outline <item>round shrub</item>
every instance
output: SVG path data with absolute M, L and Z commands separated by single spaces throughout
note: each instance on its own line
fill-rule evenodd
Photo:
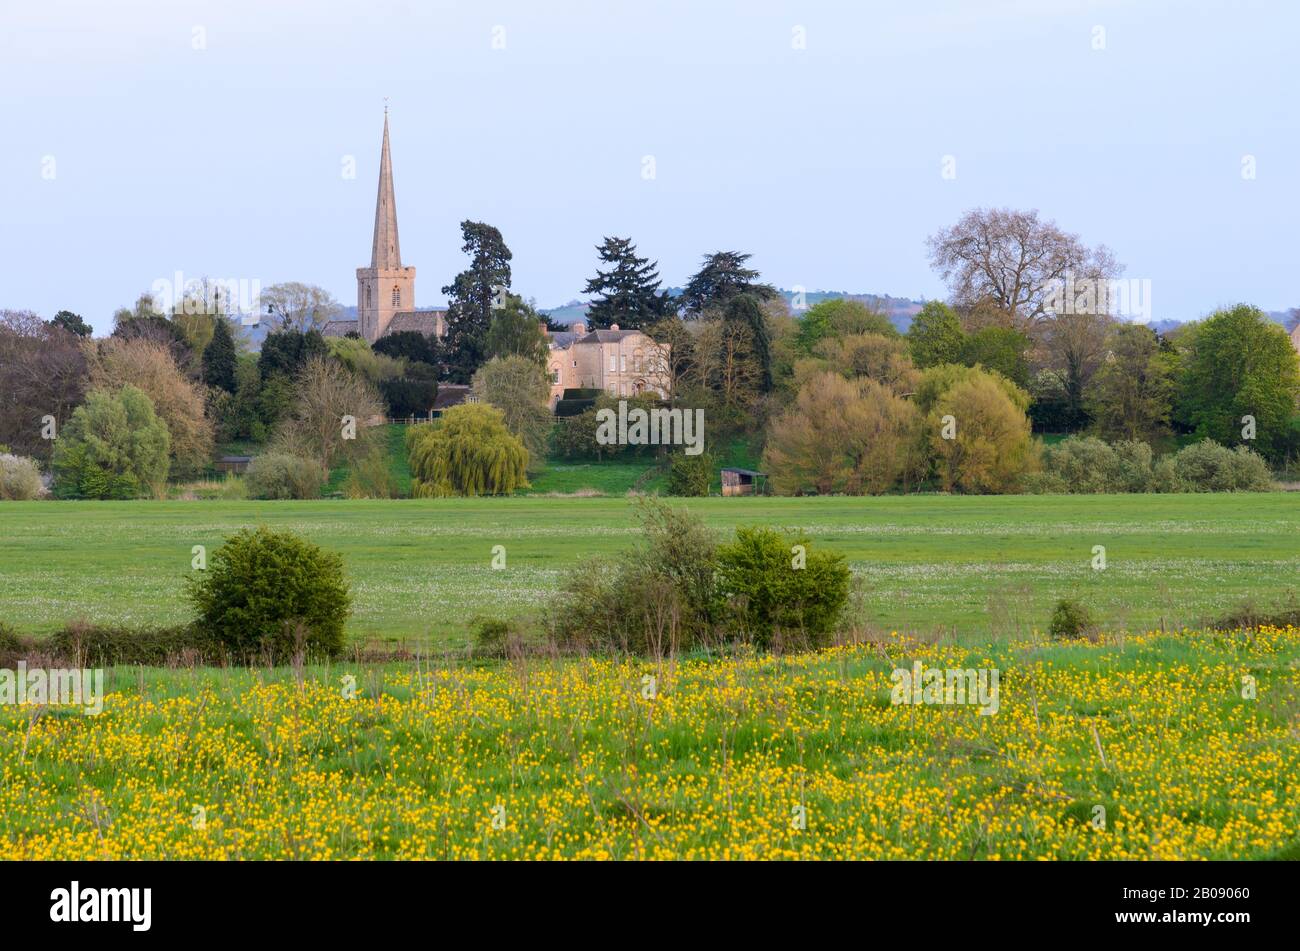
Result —
M 245 489 L 249 498 L 260 499 L 312 499 L 319 498 L 322 480 L 320 466 L 314 461 L 283 453 L 268 453 L 255 457 L 250 464 L 244 479 Z
M 710 454 L 690 455 L 676 452 L 672 457 L 668 478 L 668 494 L 681 497 L 702 497 L 708 495 L 712 478 L 713 462 Z
M 198 612 L 197 628 L 240 657 L 268 653 L 275 659 L 287 659 L 301 651 L 314 656 L 338 656 L 344 645 L 344 626 L 351 604 L 340 557 L 290 532 L 278 532 L 262 527 L 255 530 L 246 529 L 228 537 L 211 558 L 209 568 L 187 579 L 187 597 Z
M 1206 492 L 1249 491 L 1268 491 L 1272 482 L 1271 473 L 1265 460 L 1247 447 L 1239 446 L 1234 450 L 1207 439 L 1185 447 L 1174 456 L 1174 466 L 1178 477 L 1191 491 Z
M 39 470 L 34 461 L 25 457 L 5 453 L 0 455 L 0 500 L 29 500 L 38 498 L 43 493 L 44 489 Z
M 717 548 L 719 594 L 730 600 L 757 646 L 765 648 L 773 646 L 779 634 L 787 645 L 793 639 L 813 644 L 824 643 L 835 627 L 849 596 L 850 571 L 842 555 L 810 550 L 811 544 L 803 538 L 788 539 L 768 528 L 737 528 L 735 541 Z
M 1095 631 L 1096 625 L 1092 612 L 1081 602 L 1071 599 L 1062 599 L 1055 605 L 1049 628 L 1050 637 L 1057 639 L 1073 639 L 1085 636 Z

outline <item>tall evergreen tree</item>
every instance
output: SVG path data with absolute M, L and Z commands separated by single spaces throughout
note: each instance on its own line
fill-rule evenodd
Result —
M 758 367 L 757 379 L 760 392 L 765 393 L 772 389 L 771 337 L 765 317 L 760 307 L 760 298 L 751 292 L 731 296 L 722 315 L 722 320 L 729 332 L 747 335 L 749 350 Z
M 201 378 L 205 384 L 233 394 L 237 387 L 236 377 L 237 353 L 233 336 L 228 321 L 219 315 L 214 322 L 212 338 L 204 349 L 201 360 L 202 370 Z
M 451 383 L 468 384 L 477 368 L 486 361 L 486 339 L 491 323 L 494 299 L 503 305 L 511 280 L 511 253 L 497 228 L 483 223 L 466 220 L 461 223 L 463 242 L 462 250 L 470 257 L 470 267 L 456 276 L 452 283 L 441 289 L 448 296 L 447 331 L 444 341 L 448 377 Z
M 756 283 L 760 272 L 746 267 L 745 262 L 753 255 L 721 250 L 705 257 L 702 267 L 690 280 L 683 293 L 681 303 L 687 316 L 697 316 L 709 308 L 722 306 L 739 293 L 752 293 L 760 299 L 770 299 L 778 295 L 775 289 L 769 285 Z
M 629 238 L 606 237 L 597 250 L 603 264 L 612 265 L 608 270 L 597 269 L 596 276 L 588 280 L 584 293 L 601 295 L 588 307 L 587 316 L 592 328 L 607 328 L 614 324 L 623 329 L 645 329 L 662 317 L 668 310 L 667 296 L 659 293 L 660 281 L 656 263 L 636 254 L 636 247 Z
M 65 310 L 60 310 L 55 316 L 50 323 L 55 326 L 59 326 L 80 337 L 90 337 L 94 329 L 78 314 Z

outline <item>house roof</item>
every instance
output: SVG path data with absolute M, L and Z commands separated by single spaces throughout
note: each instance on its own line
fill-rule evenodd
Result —
M 628 337 L 641 334 L 640 330 L 592 330 L 576 342 L 585 343 L 595 343 L 618 342 Z
M 546 336 L 548 342 L 553 349 L 568 349 L 578 339 L 579 335 L 573 332 L 567 331 L 562 331 L 558 332 L 548 332 Z
M 333 320 L 326 323 L 322 329 L 322 334 L 327 337 L 344 337 L 350 332 L 354 333 L 359 332 L 359 324 L 357 320 Z
M 434 404 L 433 409 L 438 410 L 449 408 L 464 403 L 467 399 L 471 389 L 469 385 L 447 384 L 439 384 Z
M 720 471 L 735 473 L 752 477 L 766 477 L 766 474 L 758 471 L 736 467 L 723 467 Z
M 414 331 L 429 336 L 434 335 L 438 330 L 440 326 L 445 326 L 446 307 L 426 310 L 398 312 L 394 315 L 387 328 L 384 335 L 407 331 Z

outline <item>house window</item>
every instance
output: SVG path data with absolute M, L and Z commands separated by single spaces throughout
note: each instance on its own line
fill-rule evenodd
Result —
M 551 384 L 559 384 L 560 380 L 560 370 L 558 366 L 552 368 L 551 377 Z
M 392 293 L 392 306 L 397 307 L 401 305 L 400 296 L 401 298 L 400 287 L 394 286 Z
M 576 368 L 578 366 L 578 362 L 575 358 L 572 362 L 572 366 Z
M 620 356 L 620 372 L 627 372 L 627 358 L 625 353 Z
M 609 359 L 609 372 L 613 373 L 617 371 L 617 356 L 611 352 Z
M 370 285 L 366 285 L 366 305 L 369 306 L 373 305 L 373 289 Z

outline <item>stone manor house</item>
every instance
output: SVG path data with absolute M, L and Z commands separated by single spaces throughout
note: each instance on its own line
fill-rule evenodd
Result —
M 416 268 L 402 265 L 391 160 L 388 115 L 385 108 L 380 169 L 370 265 L 357 270 L 357 320 L 330 320 L 323 329 L 325 336 L 343 336 L 353 331 L 372 344 L 385 335 L 403 331 L 414 331 L 441 339 L 446 333 L 446 308 L 416 310 L 415 284 Z M 575 323 L 569 331 L 546 333 L 550 350 L 547 370 L 550 378 L 552 407 L 567 388 L 597 388 L 620 397 L 650 392 L 668 397 L 667 349 L 638 330 L 620 330 L 616 324 L 607 330 L 589 330 L 583 323 Z

